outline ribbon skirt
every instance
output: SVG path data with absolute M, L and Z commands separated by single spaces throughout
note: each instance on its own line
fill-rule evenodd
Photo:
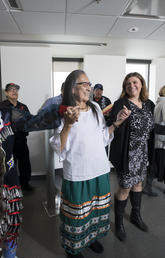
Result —
M 109 173 L 90 180 L 84 181 L 78 181 L 74 182 L 70 181 L 64 179 L 62 187 L 62 199 L 60 216 L 61 220 L 61 229 L 60 227 L 62 245 L 66 252 L 76 255 L 80 252 L 85 248 L 90 245 L 97 239 L 101 238 L 107 234 L 110 228 L 109 213 L 110 212 L 111 198 L 109 178 Z

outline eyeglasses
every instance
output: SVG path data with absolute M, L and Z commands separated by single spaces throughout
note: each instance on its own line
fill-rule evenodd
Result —
M 8 91 L 14 91 L 18 92 L 18 89 L 16 88 L 9 88 Z
M 81 87 L 81 85 L 86 86 L 90 86 L 91 88 L 92 83 L 90 82 L 77 82 L 76 85 L 80 85 Z

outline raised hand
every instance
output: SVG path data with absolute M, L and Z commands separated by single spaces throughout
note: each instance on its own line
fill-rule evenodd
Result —
M 116 123 L 117 127 L 118 126 L 122 123 L 130 116 L 131 112 L 131 110 L 129 110 L 124 104 L 123 109 L 120 110 L 117 115 L 117 119 L 115 123 Z
M 77 121 L 78 121 L 79 116 L 80 114 L 80 110 L 78 106 L 72 107 L 73 106 L 69 106 L 64 114 L 64 118 L 66 123 L 68 124 L 72 124 Z

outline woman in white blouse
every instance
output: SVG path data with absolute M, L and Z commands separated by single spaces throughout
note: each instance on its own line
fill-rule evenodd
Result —
M 105 121 L 98 103 L 88 101 L 91 89 L 91 84 L 86 74 L 80 70 L 75 70 L 67 76 L 65 83 L 62 105 L 66 108 L 60 127 L 55 130 L 55 134 L 50 140 L 51 145 L 63 162 L 63 173 L 62 198 L 60 218 L 61 218 L 61 235 L 62 245 L 67 253 L 68 257 L 83 258 L 82 250 L 87 247 L 98 253 L 102 253 L 104 249 L 102 245 L 97 240 L 108 233 L 110 225 L 109 220 L 109 215 L 111 199 L 109 180 L 109 174 L 110 168 L 105 149 L 106 145 L 110 144 L 113 138 L 113 131 L 130 115 L 130 111 L 125 107 L 118 113 L 117 120 L 110 127 L 106 127 Z

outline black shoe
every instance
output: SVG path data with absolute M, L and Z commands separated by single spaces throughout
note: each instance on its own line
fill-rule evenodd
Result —
M 29 184 L 25 185 L 22 185 L 21 187 L 23 191 L 33 192 L 34 191 L 34 187 L 33 187 Z
M 158 193 L 152 191 L 152 189 L 146 189 L 144 188 L 142 192 L 142 193 L 147 195 L 151 197 L 157 197 L 158 195 Z
M 126 207 L 128 198 L 125 200 L 118 200 L 115 195 L 114 201 L 115 215 L 115 233 L 117 237 L 120 241 L 125 241 L 126 239 L 126 233 L 124 228 L 123 219 L 125 208 Z
M 96 253 L 103 253 L 104 249 L 100 242 L 98 242 L 97 240 L 89 246 L 90 249 Z
M 71 254 L 66 252 L 68 258 L 84 258 L 84 257 L 81 252 L 75 255 Z
M 115 233 L 117 237 L 120 241 L 125 241 L 126 239 L 126 233 L 124 227 L 124 225 L 122 224 L 118 225 L 116 225 L 115 229 Z
M 143 231 L 146 232 L 148 231 L 148 228 L 146 224 L 144 223 L 140 214 L 141 207 L 142 193 L 143 192 L 136 192 L 130 191 L 130 200 L 132 207 L 132 209 L 130 217 L 130 221 L 137 227 Z
M 148 227 L 147 226 L 143 221 L 140 215 L 138 216 L 130 216 L 130 220 L 132 224 L 133 224 L 141 230 L 145 232 L 148 232 Z

